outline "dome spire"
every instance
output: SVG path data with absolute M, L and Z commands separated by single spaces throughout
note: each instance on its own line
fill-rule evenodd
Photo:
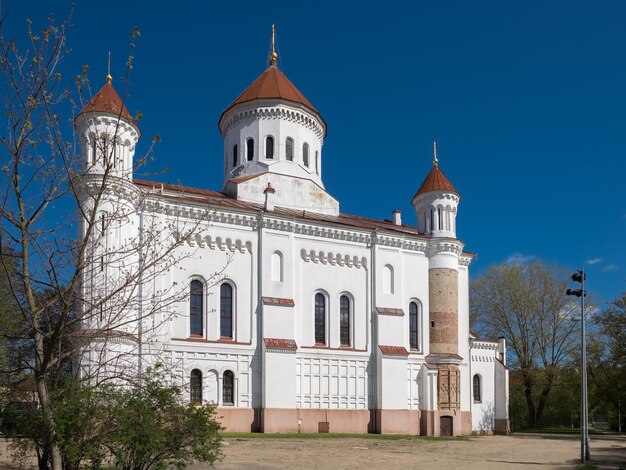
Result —
M 272 24 L 271 48 L 270 58 L 270 62 L 271 66 L 276 66 L 278 55 L 275 50 L 275 26 L 276 25 Z
M 437 147 L 436 141 L 433 141 L 433 149 L 434 155 L 433 162 L 433 166 L 438 166 Z
M 106 83 L 112 83 L 112 77 L 110 72 L 111 64 L 111 55 L 109 50 L 108 55 L 108 66 L 106 78 Z

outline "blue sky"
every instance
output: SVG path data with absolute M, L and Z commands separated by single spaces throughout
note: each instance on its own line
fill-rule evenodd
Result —
M 157 179 L 205 188 L 221 189 L 223 147 L 217 123 L 221 113 L 266 67 L 272 22 L 277 25 L 280 68 L 323 115 L 329 127 L 323 151 L 323 178 L 328 191 L 340 201 L 342 212 L 380 219 L 390 218 L 393 209 L 402 209 L 405 223 L 416 224 L 410 201 L 432 165 L 432 141 L 437 140 L 440 166 L 462 195 L 457 233 L 478 256 L 471 269 L 474 277 L 492 264 L 545 259 L 573 269 L 584 265 L 588 272 L 588 288 L 607 302 L 626 289 L 626 194 L 624 181 L 626 172 L 626 2 L 606 1 L 502 2 L 498 1 L 384 2 L 179 2 L 111 0 L 104 2 L 78 2 L 69 36 L 71 54 L 62 66 L 66 77 L 77 75 L 86 63 L 95 90 L 105 82 L 107 51 L 111 50 L 113 83 L 121 93 L 130 32 L 136 25 L 142 30 L 127 98 L 129 111 L 143 113 L 141 151 L 157 133 L 163 141 L 155 150 L 159 165 L 170 169 L 168 174 Z M 60 20 L 70 3 L 63 1 L 15 1 L 6 20 L 10 31 L 22 30 L 27 16 L 41 27 L 50 11 Z

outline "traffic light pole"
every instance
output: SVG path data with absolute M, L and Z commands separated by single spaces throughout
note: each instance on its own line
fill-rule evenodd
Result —
M 583 267 L 580 278 L 582 294 L 581 297 L 581 347 L 582 351 L 581 360 L 581 463 L 585 463 L 590 457 L 588 430 L 587 401 L 587 370 L 586 347 L 586 332 L 585 311 L 584 307 L 585 303 L 585 276 Z

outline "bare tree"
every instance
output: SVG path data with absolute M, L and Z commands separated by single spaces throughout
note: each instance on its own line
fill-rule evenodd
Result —
M 58 26 L 52 19 L 38 34 L 27 21 L 27 47 L 23 50 L 0 31 L 0 62 L 3 83 L 2 96 L 7 124 L 0 138 L 0 272 L 10 273 L 5 282 L 20 323 L 25 326 L 20 345 L 26 352 L 19 364 L 13 364 L 13 370 L 29 371 L 35 381 L 51 467 L 61 469 L 61 455 L 55 439 L 56 429 L 51 406 L 55 373 L 70 359 L 79 377 L 92 381 L 134 379 L 140 376 L 145 356 L 157 353 L 158 341 L 187 291 L 187 286 L 168 283 L 169 275 L 183 257 L 196 256 L 192 244 L 185 243 L 209 225 L 210 213 L 205 204 L 183 214 L 155 188 L 151 190 L 133 183 L 133 173 L 149 161 L 155 138 L 143 157 L 133 156 L 140 132 L 136 121 L 125 108 L 126 85 L 121 98 L 112 87 L 110 75 L 101 91 L 92 95 L 85 72 L 76 78 L 75 92 L 65 87 L 58 69 L 67 52 L 65 39 L 71 15 Z M 133 61 L 130 54 L 123 83 L 127 84 Z M 8 266 L 8 255 L 18 260 Z M 133 32 L 131 48 L 139 33 Z
M 510 363 L 512 368 L 521 371 L 528 414 L 528 426 L 539 426 L 559 368 L 574 360 L 574 352 L 578 346 L 578 323 L 574 321 L 579 314 L 578 305 L 565 295 L 569 277 L 568 273 L 555 265 L 547 266 L 538 260 L 530 265 L 494 265 L 472 284 L 470 298 L 473 327 L 481 334 L 490 337 L 505 336 L 514 354 Z

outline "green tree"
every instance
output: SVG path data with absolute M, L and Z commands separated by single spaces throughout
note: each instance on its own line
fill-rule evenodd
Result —
M 505 336 L 512 353 L 511 368 L 520 372 L 528 427 L 535 427 L 541 424 L 554 385 L 559 375 L 560 368 L 572 362 L 573 353 L 577 346 L 577 322 L 572 321 L 578 305 L 565 295 L 569 276 L 563 269 L 555 265 L 547 266 L 539 260 L 529 265 L 494 265 L 472 284 L 470 298 L 473 329 L 487 337 Z
M 605 411 L 613 428 L 618 429 L 618 410 L 622 407 L 626 408 L 626 292 L 622 292 L 620 296 L 612 302 L 608 308 L 595 316 L 594 323 L 597 328 L 590 345 L 589 369 L 590 387 L 592 392 L 591 397 L 595 406 Z M 626 430 L 626 420 L 622 411 L 622 418 L 621 428 Z

